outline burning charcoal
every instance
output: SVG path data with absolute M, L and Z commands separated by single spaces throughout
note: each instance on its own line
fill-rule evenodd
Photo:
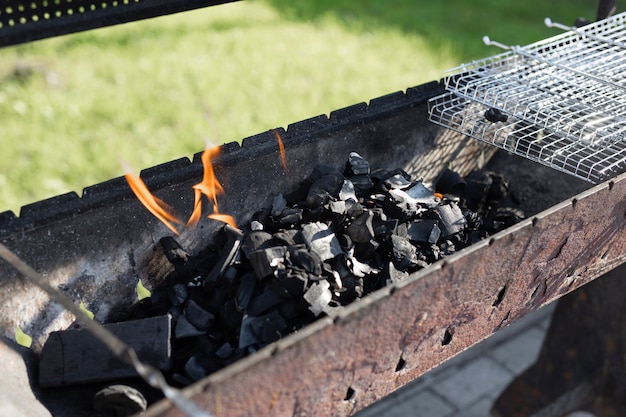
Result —
M 319 222 L 303 224 L 300 230 L 296 236 L 296 240 L 303 243 L 323 261 L 334 257 L 342 253 L 342 250 L 338 240 L 333 232 L 326 224 Z
M 303 245 L 293 245 L 288 248 L 289 258 L 290 262 L 294 265 L 302 268 L 311 274 L 319 276 L 322 272 L 321 266 L 322 260 L 315 252 L 307 250 Z
M 160 239 L 160 244 L 167 258 L 173 265 L 180 279 L 185 280 L 190 279 L 193 274 L 196 267 L 196 259 L 186 252 L 174 238 L 167 236 Z
M 192 324 L 184 315 L 180 315 L 177 320 L 174 333 L 175 338 L 178 339 L 196 336 L 206 333 L 206 330 L 199 329 Z
M 222 250 L 219 261 L 213 267 L 207 277 L 203 280 L 203 285 L 207 287 L 215 284 L 236 257 L 243 239 L 243 235 L 242 232 L 227 224 L 226 223 L 222 229 L 227 235 L 227 241 Z
M 416 248 L 406 239 L 395 235 L 391 236 L 392 251 L 392 255 L 394 262 L 399 270 L 405 270 L 417 264 Z
M 406 272 L 398 270 L 392 262 L 386 262 L 381 272 L 381 278 L 385 280 L 386 285 L 397 283 L 403 281 L 410 275 Z
M 493 123 L 500 122 L 505 122 L 508 120 L 508 116 L 502 113 L 499 109 L 495 108 L 492 107 L 485 111 L 484 116 L 487 120 Z
M 348 226 L 346 230 L 346 234 L 351 238 L 353 242 L 361 243 L 364 242 L 368 242 L 374 237 L 373 220 L 374 216 L 372 212 L 368 210 L 358 217 Z
M 408 235 L 411 241 L 417 242 L 430 243 L 432 244 L 437 242 L 441 234 L 441 231 L 437 224 L 437 221 L 432 219 L 423 219 L 421 220 L 417 220 L 409 224 L 407 230 Z
M 348 160 L 346 163 L 344 174 L 349 177 L 356 175 L 370 175 L 370 167 L 369 163 L 356 152 L 350 152 Z
M 254 292 L 257 280 L 256 276 L 252 273 L 248 272 L 242 276 L 240 284 L 237 289 L 236 300 L 236 304 L 238 309 L 242 310 L 246 309 L 251 298 Z
M 258 295 L 253 297 L 249 303 L 247 308 L 246 313 L 251 316 L 259 316 L 264 313 L 268 311 L 278 305 L 282 300 L 281 296 L 271 289 L 269 289 Z
M 309 305 L 309 309 L 315 316 L 319 316 L 325 309 L 328 304 L 332 299 L 332 295 L 329 289 L 330 285 L 327 281 L 323 280 L 314 282 L 311 286 L 305 293 L 303 297 Z
M 244 239 L 241 245 L 241 249 L 246 257 L 250 253 L 263 247 L 272 237 L 272 235 L 263 231 L 259 230 L 248 233 Z
M 284 259 L 287 248 L 282 246 L 269 247 L 271 248 L 262 249 L 252 252 L 247 255 L 249 261 L 258 279 L 264 278 L 273 274 L 274 268 L 278 263 L 284 262 Z
M 214 319 L 214 315 L 201 307 L 193 300 L 189 300 L 186 307 L 185 312 L 185 316 L 190 323 L 195 327 L 201 330 L 207 330 L 212 323 Z
M 459 194 L 463 192 L 466 186 L 465 180 L 457 172 L 447 169 L 441 174 L 436 184 L 436 190 L 444 194 Z
M 286 208 L 287 204 L 287 202 L 285 198 L 284 198 L 282 194 L 277 194 L 274 199 L 271 210 L 271 215 L 275 217 L 280 217 L 282 212 Z
M 449 204 L 441 205 L 437 207 L 437 212 L 441 220 L 440 226 L 442 234 L 442 236 L 449 236 L 457 233 L 465 229 L 467 225 L 467 222 L 460 209 L 454 202 Z

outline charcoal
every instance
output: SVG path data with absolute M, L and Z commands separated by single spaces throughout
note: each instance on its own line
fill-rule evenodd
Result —
M 219 314 L 219 321 L 221 325 L 225 327 L 225 330 L 234 331 L 240 326 L 243 315 L 237 308 L 235 300 L 231 299 L 223 304 L 220 309 Z
M 287 201 L 283 196 L 282 194 L 277 194 L 274 199 L 272 205 L 271 211 L 271 215 L 275 217 L 280 217 L 282 213 L 285 209 L 287 205 Z
M 191 337 L 201 335 L 207 331 L 199 329 L 192 324 L 184 315 L 180 315 L 176 322 L 175 328 L 174 335 L 176 339 Z
M 169 291 L 169 297 L 172 305 L 180 305 L 184 303 L 187 299 L 189 292 L 187 286 L 179 283 L 168 287 Z
M 386 285 L 394 284 L 402 281 L 408 278 L 409 274 L 396 268 L 393 262 L 386 262 L 381 272 L 381 278 L 385 280 Z
M 437 212 L 441 220 L 440 225 L 442 236 L 446 237 L 457 233 L 465 229 L 467 225 L 467 222 L 460 208 L 453 203 L 437 206 Z
M 346 202 L 342 200 L 338 200 L 340 201 L 332 201 L 328 203 L 328 209 L 333 215 L 338 216 L 342 216 L 347 213 L 346 212 Z
M 313 283 L 309 289 L 305 292 L 303 297 L 308 304 L 311 312 L 316 316 L 322 313 L 332 298 L 332 294 L 329 289 L 330 285 L 328 282 L 323 280 L 324 281 L 318 281 Z
M 225 359 L 229 357 L 233 354 L 235 350 L 233 346 L 229 343 L 227 342 L 223 344 L 215 351 L 215 354 L 218 358 Z
M 372 238 L 369 242 L 364 242 L 356 243 L 354 247 L 354 256 L 357 260 L 364 261 L 370 259 L 381 244 L 377 241 Z
M 241 281 L 239 286 L 237 289 L 236 300 L 236 304 L 238 309 L 242 310 L 246 309 L 249 303 L 254 292 L 256 286 L 257 280 L 256 276 L 252 273 L 248 272 L 241 277 Z
M 375 236 L 379 238 L 384 237 L 389 237 L 397 229 L 398 223 L 398 219 L 384 220 L 379 217 L 375 217 L 373 221 L 373 231 Z
M 292 230 L 288 230 L 284 231 L 279 231 L 274 233 L 270 242 L 265 245 L 280 246 L 284 246 L 288 247 L 291 246 L 296 245 L 294 238 L 296 232 Z
M 407 234 L 411 241 L 427 243 L 436 243 L 441 235 L 441 231 L 437 224 L 438 220 L 428 219 L 423 219 L 421 220 L 417 220 L 410 223 L 407 228 Z
M 209 287 L 217 282 L 224 272 L 230 265 L 237 255 L 243 238 L 243 234 L 242 232 L 227 224 L 226 223 L 222 229 L 227 236 L 227 241 L 221 252 L 220 258 L 203 282 L 204 287 Z
M 491 188 L 493 182 L 491 177 L 483 172 L 473 171 L 465 178 L 466 186 L 463 196 L 466 203 L 467 208 L 473 211 L 478 212 L 482 210 L 488 193 Z
M 404 271 L 411 267 L 417 265 L 417 261 L 416 248 L 407 239 L 393 235 L 391 236 L 392 254 L 392 258 L 397 268 Z
M 263 224 L 261 222 L 254 220 L 252 222 L 251 220 L 250 227 L 251 231 L 262 231 L 264 228 Z
M 362 192 L 366 191 L 372 188 L 374 184 L 373 183 L 369 175 L 355 175 L 350 177 L 350 179 L 353 184 L 355 188 L 355 190 Z
M 303 245 L 293 245 L 288 248 L 289 258 L 292 265 L 299 267 L 313 275 L 321 275 L 322 271 L 321 266 L 322 260 L 316 252 L 310 251 Z
M 207 330 L 210 326 L 214 319 L 214 315 L 201 307 L 193 300 L 189 300 L 189 301 L 185 310 L 185 316 L 188 321 L 195 327 L 201 330 Z
M 277 246 L 268 248 L 257 250 L 248 254 L 247 257 L 258 279 L 261 279 L 266 277 L 272 275 L 274 270 L 272 266 L 276 266 L 277 263 L 284 262 L 284 258 L 288 248 L 284 246 Z
M 408 196 L 412 198 L 414 203 L 418 204 L 422 204 L 427 206 L 431 208 L 435 207 L 439 202 L 439 200 L 430 189 L 429 189 L 421 182 L 417 182 L 405 191 Z
M 323 261 L 334 257 L 342 253 L 341 245 L 333 232 L 326 224 L 319 222 L 302 224 L 300 231 L 296 236 L 296 240 L 303 243 Z
M 250 301 L 246 309 L 246 313 L 251 316 L 259 316 L 263 314 L 278 305 L 282 301 L 282 297 L 272 289 L 268 289 L 260 294 L 253 297 Z
M 383 180 L 383 185 L 386 190 L 393 189 L 399 189 L 403 190 L 409 187 L 411 183 L 403 174 L 397 173 Z
M 344 178 L 339 172 L 331 174 L 325 175 L 321 177 L 312 184 L 305 201 L 307 207 L 311 208 L 315 208 L 327 203 L 330 200 L 331 196 L 337 196 L 344 182 Z
M 354 185 L 349 179 L 344 179 L 340 190 L 338 196 L 340 200 L 345 202 L 350 201 L 357 202 L 358 200 L 355 189 Z
M 344 174 L 349 177 L 356 175 L 370 175 L 370 164 L 360 155 L 356 152 L 351 152 L 346 163 Z
M 283 225 L 292 225 L 297 223 L 301 221 L 303 217 L 303 210 L 298 208 L 292 209 L 293 208 L 288 208 L 283 210 L 281 214 L 280 221 Z
M 346 234 L 350 237 L 352 241 L 357 243 L 368 242 L 374 237 L 373 220 L 374 214 L 370 211 L 366 211 L 358 217 L 348 226 L 346 230 Z
M 221 363 L 214 359 L 207 357 L 203 355 L 197 354 L 198 355 L 191 356 L 185 364 L 184 367 L 185 376 L 195 381 L 197 381 L 216 371 L 217 370 L 222 367 Z
M 263 319 L 260 334 L 260 340 L 263 345 L 271 343 L 279 339 L 284 333 L 287 326 L 285 321 L 283 317 L 276 311 L 272 311 L 266 315 L 261 317 Z
M 241 247 L 241 249 L 246 256 L 250 253 L 255 251 L 263 247 L 266 242 L 272 239 L 272 235 L 264 231 L 253 231 L 247 234 L 243 240 Z
M 161 238 L 159 242 L 167 259 L 174 267 L 179 279 L 184 280 L 191 278 L 196 267 L 196 258 L 187 253 L 174 238 L 168 236 Z
M 297 267 L 289 266 L 283 270 L 279 270 L 276 277 L 271 284 L 271 288 L 282 297 L 298 297 L 303 293 L 309 280 L 309 273 L 306 271 Z

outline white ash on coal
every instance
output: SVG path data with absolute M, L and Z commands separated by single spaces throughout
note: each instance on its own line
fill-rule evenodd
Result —
M 386 285 L 404 280 L 409 274 L 427 266 L 447 255 L 518 222 L 522 217 L 508 191 L 508 183 L 495 173 L 476 172 L 464 178 L 451 171 L 445 172 L 436 186 L 437 194 L 401 169 L 371 169 L 369 163 L 354 151 L 341 169 L 320 164 L 294 192 L 274 196 L 272 204 L 254 215 L 252 221 L 240 230 L 225 224 L 213 245 L 196 254 L 190 254 L 171 237 L 161 238 L 160 245 L 174 267 L 169 286 L 154 289 L 151 298 L 140 301 L 129 318 L 169 314 L 173 321 L 173 364 L 167 376 L 177 385 L 189 384 L 239 359 L 337 309 Z

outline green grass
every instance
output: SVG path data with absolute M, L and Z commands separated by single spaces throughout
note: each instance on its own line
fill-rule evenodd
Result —
M 593 17 L 596 1 L 562 0 L 532 4 L 486 0 L 468 2 L 449 0 L 445 2 L 396 0 L 330 1 L 259 0 L 235 3 L 37 42 L 0 50 L 0 120 L 2 124 L 2 149 L 0 153 L 0 212 L 11 209 L 17 213 L 22 205 L 91 185 L 124 174 L 119 160 L 128 161 L 137 170 L 201 151 L 207 142 L 214 144 L 240 140 L 247 136 L 442 77 L 444 70 L 464 62 L 501 52 L 483 45 L 480 38 L 486 34 L 503 43 L 524 44 L 559 33 L 542 25 L 545 16 L 570 24 L 577 16 Z

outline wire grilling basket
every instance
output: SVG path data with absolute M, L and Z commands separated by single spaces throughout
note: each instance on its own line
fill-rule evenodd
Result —
M 524 47 L 504 45 L 485 38 L 485 43 L 505 48 L 507 52 L 457 67 L 446 72 L 444 82 L 447 92 L 429 101 L 430 121 L 519 155 L 594 183 L 600 182 L 626 170 L 626 12 L 604 20 L 578 28 L 565 26 L 546 19 L 546 25 L 568 30 L 562 34 Z

